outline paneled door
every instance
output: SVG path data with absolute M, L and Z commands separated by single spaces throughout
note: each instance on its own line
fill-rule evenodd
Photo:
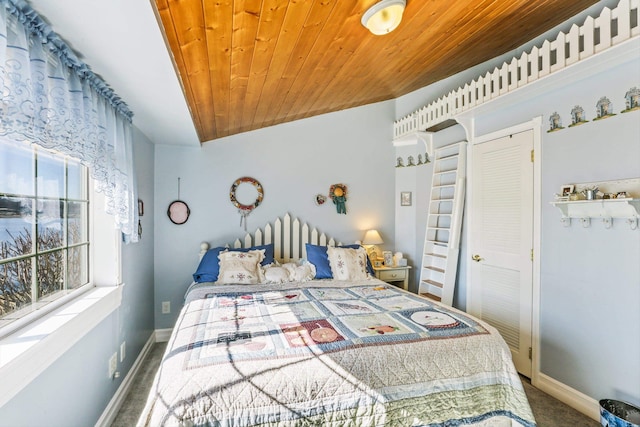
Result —
M 470 209 L 470 271 L 468 311 L 497 328 L 511 349 L 513 360 L 519 373 L 531 377 L 533 262 L 533 130 L 528 130 L 474 145 L 471 150 Z

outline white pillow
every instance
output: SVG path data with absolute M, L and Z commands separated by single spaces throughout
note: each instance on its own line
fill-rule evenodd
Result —
M 246 252 L 230 251 L 220 253 L 218 257 L 220 269 L 218 279 L 215 284 L 256 284 L 264 282 L 264 276 L 262 268 L 260 264 L 264 257 L 265 249 L 255 250 Z
M 273 264 L 264 267 L 265 283 L 283 283 L 290 282 L 292 279 L 289 269 L 284 266 L 280 266 Z
M 303 262 L 300 264 L 291 262 L 280 265 L 273 264 L 263 267 L 265 279 L 265 283 L 277 283 L 300 282 L 304 282 L 315 279 L 315 266 L 307 262 Z
M 328 246 L 327 251 L 330 266 L 335 280 L 359 280 L 368 279 L 369 276 L 366 267 L 366 258 L 367 256 L 365 248 L 360 247 L 356 249 L 352 248 L 339 248 Z
M 315 277 L 316 272 L 315 265 L 306 261 L 305 261 L 300 264 L 296 265 L 294 270 L 294 274 L 293 276 L 295 281 L 302 282 L 313 280 Z

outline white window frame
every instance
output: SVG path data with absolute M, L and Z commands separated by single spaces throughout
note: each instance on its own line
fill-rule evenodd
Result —
M 104 319 L 119 308 L 122 300 L 121 265 L 121 232 L 117 229 L 113 217 L 105 213 L 104 195 L 95 191 L 94 183 L 90 179 L 89 188 L 89 270 L 90 274 L 89 283 L 46 305 L 12 322 L 0 330 L 0 398 L 0 408 L 8 402 Z

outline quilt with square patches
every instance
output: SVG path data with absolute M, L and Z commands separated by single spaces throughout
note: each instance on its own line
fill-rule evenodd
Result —
M 433 302 L 377 280 L 365 280 L 350 283 L 323 280 L 273 285 L 252 285 L 198 286 L 190 292 L 174 329 L 139 424 L 143 426 L 177 425 L 252 426 L 324 425 L 385 426 L 441 425 L 534 426 L 535 422 L 507 346 L 495 329 L 469 315 Z

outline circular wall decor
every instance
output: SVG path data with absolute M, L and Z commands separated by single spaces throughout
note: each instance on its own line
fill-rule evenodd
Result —
M 168 208 L 167 213 L 168 216 L 173 223 L 179 225 L 186 223 L 190 215 L 190 210 L 187 204 L 180 200 L 176 200 L 171 202 Z
M 259 206 L 263 199 L 264 195 L 263 187 L 256 179 L 249 177 L 241 177 L 234 182 L 231 187 L 230 192 L 230 199 L 233 204 L 237 208 L 243 213 L 247 214 L 255 208 Z M 257 198 L 253 203 L 249 204 L 243 204 L 238 201 L 236 195 L 237 187 L 244 183 L 247 183 L 253 185 L 257 192 Z
M 247 217 L 252 211 L 254 209 L 259 206 L 263 199 L 264 193 L 262 185 L 255 179 L 251 177 L 240 177 L 232 185 L 230 191 L 230 200 L 237 209 L 241 216 L 240 225 L 244 225 L 245 232 L 247 228 Z M 236 193 L 239 186 L 245 183 L 252 185 L 257 193 L 257 196 L 254 202 L 249 204 L 244 204 L 239 202 Z

